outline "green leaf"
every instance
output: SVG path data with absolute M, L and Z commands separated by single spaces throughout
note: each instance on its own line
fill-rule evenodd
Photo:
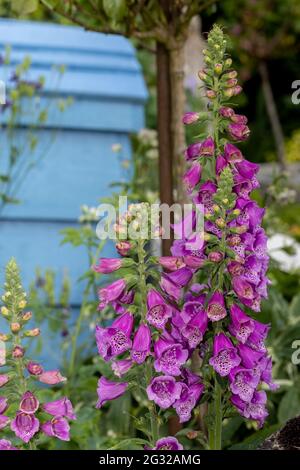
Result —
M 120 442 L 114 446 L 108 449 L 109 450 L 131 450 L 143 448 L 143 446 L 149 444 L 146 440 L 138 438 L 134 438 L 130 439 L 126 439 Z
M 293 387 L 285 394 L 280 403 L 278 411 L 278 419 L 280 423 L 285 423 L 287 420 L 296 416 L 300 413 L 300 397 L 299 390 L 295 387 Z
M 19 16 L 24 16 L 29 14 L 33 12 L 37 9 L 38 5 L 38 0 L 12 0 L 12 8 L 15 13 Z
M 119 22 L 120 21 L 124 18 L 126 11 L 126 1 L 124 0 L 103 0 L 103 7 L 108 17 L 115 21 Z
M 262 442 L 279 429 L 281 425 L 279 423 L 258 431 L 253 434 L 244 440 L 242 443 L 236 444 L 230 447 L 229 450 L 254 450 L 258 448 L 262 443 Z

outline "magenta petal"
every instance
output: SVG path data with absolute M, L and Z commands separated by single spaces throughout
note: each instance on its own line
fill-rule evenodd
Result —
M 26 443 L 28 443 L 33 436 L 38 432 L 39 428 L 39 421 L 33 414 L 28 414 L 18 411 L 15 418 L 11 423 L 11 430 L 15 432 L 16 436 L 18 437 Z
M 98 386 L 97 390 L 98 396 L 98 400 L 96 408 L 101 408 L 107 401 L 116 399 L 123 395 L 128 387 L 128 383 L 126 382 L 120 383 L 122 382 L 114 382 L 110 381 L 104 377 L 101 377 L 98 382 Z
M 43 410 L 49 414 L 56 417 L 66 417 L 71 420 L 76 420 L 76 416 L 74 412 L 73 407 L 70 400 L 68 398 L 64 397 L 63 398 L 50 402 L 44 404 L 43 406 Z

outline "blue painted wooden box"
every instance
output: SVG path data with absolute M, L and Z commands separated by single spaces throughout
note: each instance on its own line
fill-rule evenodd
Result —
M 26 287 L 33 280 L 36 267 L 54 269 L 60 276 L 66 268 L 72 280 L 72 305 L 80 305 L 82 287 L 76 281 L 86 267 L 86 257 L 82 250 L 60 245 L 61 237 L 58 232 L 63 228 L 77 223 L 80 206 L 84 204 L 95 206 L 100 198 L 111 194 L 110 183 L 121 179 L 122 173 L 118 159 L 112 148 L 113 143 L 121 143 L 125 153 L 130 156 L 130 143 L 129 134 L 139 130 L 144 124 L 144 103 L 147 95 L 140 67 L 136 59 L 134 49 L 129 41 L 121 37 L 88 32 L 76 27 L 22 21 L 0 20 L 0 49 L 9 44 L 12 48 L 11 57 L 13 66 L 22 60 L 26 54 L 32 58 L 31 75 L 33 79 L 43 75 L 46 80 L 42 99 L 57 99 L 57 95 L 63 97 L 72 96 L 75 102 L 62 114 L 53 107 L 45 127 L 38 132 L 41 146 L 57 128 L 55 139 L 46 156 L 30 173 L 19 194 L 22 204 L 7 207 L 0 220 L 0 262 L 2 275 L 4 265 L 11 256 L 15 256 L 22 269 L 22 274 Z M 53 64 L 67 66 L 57 91 L 57 84 L 53 83 Z M 30 119 L 24 118 L 22 125 L 30 126 Z M 0 162 L 5 157 L 0 154 Z

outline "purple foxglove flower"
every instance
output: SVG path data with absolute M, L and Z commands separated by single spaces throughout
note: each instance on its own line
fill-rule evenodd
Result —
M 243 124 L 233 123 L 232 123 L 228 125 L 228 131 L 230 135 L 234 140 L 238 140 L 242 141 L 247 139 L 249 137 L 250 133 L 249 127 Z
M 101 310 L 106 307 L 109 303 L 118 299 L 123 293 L 125 289 L 126 285 L 126 283 L 124 279 L 120 279 L 116 281 L 109 285 L 104 288 L 99 289 L 98 294 L 99 299 L 100 301 L 98 309 Z
M 266 418 L 269 415 L 265 407 L 267 400 L 266 393 L 263 391 L 255 391 L 252 399 L 250 403 L 247 403 L 240 399 L 236 394 L 231 397 L 231 401 L 237 409 L 241 415 L 248 419 L 252 419 L 257 421 L 259 427 L 262 427 Z
M 264 342 L 267 336 L 270 329 L 270 325 L 263 324 L 255 320 L 254 321 L 254 330 L 249 337 L 247 341 L 247 344 L 252 348 L 257 351 L 262 352 L 266 352 L 266 348 Z
M 101 327 L 97 325 L 96 328 L 96 339 L 98 351 L 100 356 L 102 356 L 105 361 L 109 361 L 113 357 L 117 356 L 128 350 L 131 347 L 132 343 L 130 336 L 132 332 L 133 324 L 133 317 L 131 313 L 125 313 L 115 320 L 110 327 L 106 328 Z
M 222 174 L 221 173 L 228 164 L 227 160 L 221 155 L 219 155 L 216 160 L 216 174 L 218 175 Z
M 106 274 L 113 272 L 121 268 L 122 264 L 122 260 L 121 259 L 109 258 L 101 258 L 98 265 L 93 266 L 92 269 L 96 272 Z
M 132 248 L 132 243 L 128 241 L 121 241 L 116 244 L 116 248 L 120 256 L 127 256 Z
M 214 292 L 210 299 L 208 303 L 206 312 L 209 319 L 214 322 L 214 321 L 218 321 L 226 317 L 227 313 L 225 305 L 224 297 L 222 293 L 218 291 L 217 291 L 215 292 Z
M 17 448 L 13 447 L 10 441 L 5 439 L 0 439 L 0 451 L 19 450 Z
M 238 198 L 236 202 L 236 208 L 241 210 L 241 214 L 237 217 L 238 222 L 242 225 L 247 225 L 251 231 L 257 229 L 261 223 L 265 210 L 259 207 L 256 202 L 247 200 L 249 199 Z
M 174 451 L 183 450 L 183 447 L 178 441 L 175 437 L 170 437 L 172 436 L 168 437 L 162 438 L 157 441 L 153 450 L 169 450 Z
M 195 349 L 202 340 L 207 329 L 208 323 L 208 319 L 205 311 L 201 311 L 191 319 L 189 323 L 185 325 L 181 331 L 182 335 L 188 342 L 190 348 Z
M 61 374 L 59 370 L 50 370 L 52 371 L 47 371 L 38 376 L 38 380 L 42 383 L 51 385 L 55 385 L 66 381 L 67 379 L 61 375 Z
M 215 370 L 217 373 L 223 377 L 229 375 L 232 369 L 236 367 L 240 364 L 241 360 L 237 352 L 237 350 L 233 345 L 229 338 L 223 333 L 220 333 L 215 336 L 214 340 L 213 351 L 213 357 L 210 358 L 209 363 Z
M 30 374 L 36 376 L 41 375 L 44 371 L 43 367 L 38 363 L 31 361 L 27 364 L 27 369 Z
M 222 117 L 229 118 L 230 118 L 235 115 L 235 113 L 233 109 L 229 107 L 220 107 L 219 112 L 219 113 Z
M 191 193 L 197 184 L 200 182 L 201 178 L 202 169 L 200 163 L 196 162 L 191 166 L 191 167 L 185 174 L 183 177 L 183 182 L 186 188 L 188 193 Z
M 131 357 L 133 361 L 139 364 L 142 364 L 150 353 L 151 339 L 151 332 L 149 327 L 145 324 L 141 324 L 137 330 L 134 337 L 131 353 Z
M 229 330 L 231 334 L 237 338 L 241 343 L 245 343 L 251 334 L 254 330 L 254 321 L 249 317 L 235 304 L 233 304 L 230 309 L 230 313 L 232 322 L 229 326 Z
M 253 300 L 255 296 L 254 291 L 252 285 L 241 276 L 237 276 L 232 279 L 232 285 L 235 292 L 239 299 L 244 303 L 243 301 L 246 300 Z
M 163 274 L 162 273 L 160 284 L 161 289 L 169 296 L 175 301 L 179 301 L 179 300 L 181 296 L 181 287 L 177 284 L 176 284 L 170 279 L 169 275 Z M 155 325 L 148 320 L 154 327 Z M 155 327 L 159 328 L 158 326 Z
M 195 229 L 196 223 L 196 211 L 192 210 L 188 212 L 188 213 L 184 218 L 177 223 L 173 224 L 172 226 L 174 233 L 178 238 L 178 239 L 183 238 L 187 238 L 192 234 L 194 229 Z
M 198 121 L 199 119 L 199 113 L 195 112 L 189 112 L 185 113 L 182 119 L 183 124 L 187 125 L 192 124 Z
M 187 361 L 188 355 L 188 351 L 180 344 L 169 341 L 161 337 L 154 345 L 155 359 L 154 366 L 156 371 L 165 373 L 167 375 L 172 375 L 176 376 L 180 375 L 180 369 L 183 364 Z
M 201 144 L 200 155 L 203 156 L 213 156 L 214 154 L 215 148 L 214 139 L 213 141 L 212 137 L 207 137 Z
M 176 271 L 172 272 L 167 275 L 168 277 L 176 286 L 183 287 L 187 285 L 191 279 L 193 275 L 193 273 L 190 269 L 186 267 L 182 267 Z
M 15 432 L 16 436 L 20 438 L 23 442 L 28 443 L 34 435 L 38 432 L 39 428 L 39 420 L 32 414 L 28 414 L 18 411 L 15 418 L 11 423 L 11 430 Z
M 125 360 L 116 361 L 112 362 L 112 363 L 111 367 L 117 377 L 120 377 L 127 373 L 133 364 L 133 361 L 130 359 L 123 359 Z
M 109 380 L 102 376 L 99 380 L 98 383 L 97 394 L 98 392 L 98 400 L 95 408 L 100 408 L 108 401 L 113 400 L 118 398 L 124 394 L 128 386 L 128 382 L 114 382 Z
M 156 290 L 152 289 L 148 293 L 147 298 L 147 302 L 148 310 L 146 318 L 149 324 L 159 329 L 163 329 L 166 324 L 168 320 L 172 315 L 172 308 L 168 305 L 160 294 Z
M 229 376 L 230 384 L 230 389 L 232 393 L 239 396 L 243 401 L 247 402 L 251 401 L 255 390 L 259 383 L 260 377 L 256 372 L 250 369 L 246 369 L 240 366 L 238 366 L 230 372 Z
M 242 362 L 243 366 L 249 369 L 255 369 L 258 365 L 260 361 L 263 357 L 265 353 L 261 351 L 257 351 L 253 349 L 246 344 L 239 344 L 238 347 L 239 354 L 242 360 Z
M 201 383 L 196 383 L 189 386 L 182 384 L 182 390 L 180 398 L 176 401 L 173 405 L 179 418 L 180 423 L 188 422 L 191 418 L 191 414 L 199 399 L 202 394 L 205 386 Z
M 241 115 L 235 114 L 231 116 L 231 121 L 237 124 L 242 124 L 246 125 L 248 121 L 247 117 L 245 115 Z
M 234 145 L 230 143 L 227 143 L 224 148 L 224 155 L 227 161 L 232 163 L 236 163 L 244 161 L 243 155 L 242 154 L 240 150 Z
M 201 142 L 197 142 L 188 146 L 188 147 L 185 152 L 185 156 L 186 160 L 191 160 L 196 158 L 200 156 L 201 146 Z
M 217 188 L 216 184 L 209 180 L 208 180 L 200 186 L 198 193 L 198 194 L 194 199 L 194 203 L 198 204 L 202 204 L 205 206 L 209 206 L 213 204 L 213 195 L 217 192 Z
M 183 307 L 183 309 L 181 313 L 181 319 L 182 319 L 184 323 L 189 323 L 192 318 L 193 318 L 199 313 L 204 311 L 205 298 L 205 294 L 202 294 L 202 295 L 198 297 L 194 297 L 195 300 L 191 300 L 186 302 Z
M 1 414 L 0 415 L 0 430 L 4 428 L 10 421 L 10 418 Z
M 173 376 L 161 376 L 153 378 L 151 382 L 147 388 L 147 393 L 149 400 L 153 401 L 164 410 L 172 406 L 175 401 L 180 398 L 181 391 L 182 387 L 181 383 L 177 382 Z
M 20 404 L 19 409 L 19 410 L 27 414 L 33 414 L 38 410 L 39 406 L 39 402 L 33 393 L 29 391 L 28 391 L 23 394 Z
M 3 397 L 0 397 L 0 414 L 4 413 L 7 409 L 8 407 L 8 403 L 7 398 Z
M 41 429 L 44 433 L 45 434 L 50 437 L 55 437 L 63 441 L 70 441 L 70 434 L 69 436 L 70 427 L 67 420 L 65 418 L 61 417 L 54 417 L 49 421 L 48 421 L 43 424 L 42 423 Z
M 213 251 L 209 253 L 208 257 L 209 261 L 213 262 L 214 263 L 218 263 L 222 261 L 224 257 L 223 253 L 217 251 Z
M 259 165 L 255 163 L 249 161 L 245 159 L 241 161 L 236 162 L 235 167 L 238 172 L 241 176 L 247 180 L 251 180 L 255 176 L 259 169 Z
M 71 401 L 66 397 L 63 397 L 63 398 L 50 402 L 44 404 L 43 406 L 43 410 L 47 413 L 53 416 L 58 417 L 65 417 L 71 420 L 76 420 L 76 415 L 75 415 Z
M 192 269 L 197 269 L 201 268 L 204 264 L 205 263 L 205 259 L 197 256 L 187 255 L 183 257 L 185 265 Z
M 6 384 L 9 380 L 9 377 L 5 374 L 0 374 L 0 388 Z
M 170 271 L 175 271 L 185 266 L 185 263 L 182 257 L 168 256 L 163 256 L 158 259 L 160 265 L 164 268 Z
M 259 367 L 260 367 L 262 371 L 261 374 L 261 380 L 266 384 L 269 386 L 270 390 L 274 391 L 278 389 L 279 385 L 273 382 L 272 373 L 272 358 L 270 357 L 263 357 L 259 363 Z

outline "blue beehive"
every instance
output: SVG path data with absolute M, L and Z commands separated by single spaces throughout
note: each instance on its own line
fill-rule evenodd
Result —
M 15 256 L 21 267 L 25 287 L 33 280 L 36 267 L 49 268 L 61 274 L 66 267 L 73 282 L 72 305 L 80 305 L 81 287 L 76 281 L 85 269 L 87 260 L 84 252 L 67 246 L 60 246 L 61 236 L 58 232 L 63 228 L 77 223 L 80 205 L 85 204 L 94 206 L 100 198 L 111 194 L 110 183 L 121 179 L 122 170 L 116 154 L 112 152 L 112 145 L 120 142 L 126 154 L 130 156 L 130 145 L 129 134 L 138 130 L 144 125 L 143 106 L 147 95 L 139 64 L 136 59 L 134 49 L 128 40 L 117 36 L 86 32 L 79 28 L 43 23 L 0 20 L 0 49 L 9 44 L 12 48 L 11 57 L 12 67 L 23 60 L 25 55 L 30 55 L 32 61 L 31 78 L 35 79 L 42 75 L 46 78 L 42 99 L 53 100 L 60 96 L 72 96 L 75 102 L 61 114 L 53 107 L 46 124 L 39 132 L 39 142 L 45 143 L 55 128 L 59 129 L 46 157 L 31 171 L 21 189 L 21 205 L 9 205 L 1 215 L 0 238 L 0 256 L 1 270 L 11 256 Z M 67 66 L 57 90 L 53 81 L 53 64 Z M 31 125 L 30 118 L 24 117 L 22 126 Z

